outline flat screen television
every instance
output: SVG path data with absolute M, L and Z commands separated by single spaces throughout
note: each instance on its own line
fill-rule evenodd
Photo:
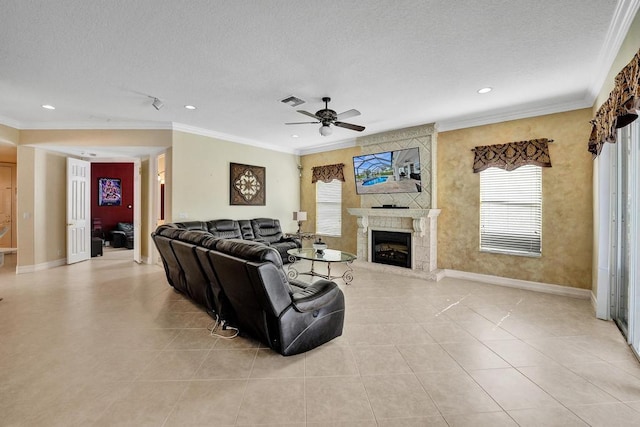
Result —
M 417 193 L 422 191 L 419 148 L 405 149 L 357 156 L 353 157 L 356 190 L 357 194 Z

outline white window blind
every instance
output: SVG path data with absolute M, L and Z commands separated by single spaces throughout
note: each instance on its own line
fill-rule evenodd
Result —
M 540 166 L 526 165 L 511 171 L 507 171 L 493 167 L 480 172 L 480 251 L 539 256 L 541 253 L 542 203 L 542 174 Z
M 317 181 L 316 186 L 316 233 L 321 235 L 334 236 L 341 236 L 342 202 L 342 182 L 335 179 L 328 183 L 321 181 Z

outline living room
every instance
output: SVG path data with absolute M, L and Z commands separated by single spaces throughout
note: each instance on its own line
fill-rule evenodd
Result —
M 117 412 L 134 413 L 117 394 L 124 393 L 140 408 L 145 404 L 133 396 L 147 393 L 163 416 L 149 424 L 161 425 L 166 421 L 189 424 L 187 396 L 211 396 L 203 384 L 214 381 L 239 401 L 235 418 L 222 410 L 227 424 L 342 422 L 369 425 L 417 422 L 464 423 L 462 410 L 434 391 L 444 380 L 417 363 L 399 374 L 418 373 L 408 384 L 398 380 L 390 365 L 402 365 L 413 357 L 400 348 L 412 338 L 435 353 L 436 342 L 456 361 L 455 369 L 438 371 L 438 375 L 455 372 L 455 378 L 465 385 L 450 392 L 462 400 L 460 389 L 472 389 L 487 402 L 469 411 L 478 425 L 521 422 L 547 411 L 563 420 L 606 426 L 606 402 L 631 418 L 639 411 L 640 396 L 629 391 L 640 381 L 630 350 L 612 322 L 598 321 L 595 314 L 603 303 L 601 238 L 602 220 L 601 190 L 606 158 L 593 158 L 587 147 L 592 131 L 591 121 L 614 87 L 615 76 L 632 60 L 640 45 L 640 18 L 634 16 L 593 102 L 575 102 L 572 109 L 560 100 L 549 100 L 549 109 L 530 108 L 527 115 L 479 114 L 463 126 L 427 120 L 313 147 L 297 148 L 287 137 L 288 148 L 230 137 L 226 132 L 164 122 L 159 127 L 112 128 L 106 123 L 74 128 L 59 124 L 24 126 L 24 121 L 0 119 L 0 145 L 13 149 L 18 181 L 16 227 L 18 255 L 10 255 L 0 277 L 0 309 L 6 313 L 2 335 L 12 344 L 0 354 L 0 361 L 19 374 L 2 373 L 11 393 L 31 382 L 23 396 L 2 407 L 16 424 L 46 424 L 45 414 L 63 422 L 73 418 L 72 411 L 58 411 L 38 396 L 36 385 L 52 396 L 77 384 L 88 387 L 88 396 L 54 397 L 50 400 L 73 408 L 81 401 L 101 415 L 97 421 L 84 411 L 74 420 L 116 422 Z M 220 219 L 278 218 L 285 232 L 294 233 L 299 227 L 291 212 L 308 212 L 301 231 L 315 233 L 317 187 L 312 181 L 313 168 L 343 163 L 341 236 L 322 236 L 329 247 L 357 254 L 363 226 L 348 210 L 392 203 L 409 208 L 438 210 L 435 237 L 437 280 L 423 281 L 416 274 L 376 272 L 361 259 L 353 285 L 340 284 L 348 301 L 346 335 L 325 348 L 282 365 L 255 342 L 194 339 L 196 346 L 188 347 L 188 334 L 206 331 L 210 320 L 169 288 L 150 237 L 158 221 L 157 154 L 166 156 L 164 212 L 168 222 Z M 142 187 L 140 233 L 141 264 L 116 262 L 110 266 L 66 265 L 66 155 L 59 150 L 62 146 L 80 151 L 98 147 L 124 148 L 141 147 L 154 154 L 139 157 Z M 474 147 L 529 140 L 548 137 L 552 167 L 543 170 L 543 254 L 537 258 L 479 252 L 479 174 L 473 172 Z M 426 203 L 403 199 L 403 195 L 373 198 L 356 194 L 353 160 L 374 143 L 379 151 L 419 145 L 432 173 L 422 181 L 430 190 Z M 265 205 L 241 206 L 229 204 L 231 162 L 265 167 Z M 548 401 L 535 389 L 533 406 L 503 405 L 507 400 L 489 370 L 518 369 L 554 398 Z M 389 398 L 389 408 L 373 380 L 377 368 L 395 390 L 417 386 L 436 406 L 413 411 Z M 288 396 L 306 393 L 319 399 L 316 407 L 307 396 L 302 409 L 296 404 L 291 417 L 269 416 L 268 405 L 238 409 L 261 393 Z M 475 366 L 460 354 L 455 344 L 442 338 L 447 330 L 452 337 L 491 342 L 486 346 L 505 360 Z M 55 367 L 49 380 L 43 367 L 31 373 L 20 357 L 34 357 L 48 339 L 43 330 L 28 338 L 29 331 L 40 329 L 47 319 L 61 328 L 52 332 L 54 352 L 45 358 Z M 236 356 L 236 362 L 250 367 L 226 379 L 214 372 L 213 343 Z M 547 360 L 516 360 L 512 353 L 554 355 L 569 344 L 549 339 L 555 333 L 573 344 L 588 337 L 554 361 L 565 367 L 575 362 L 577 369 L 565 372 Z M 566 395 L 545 383 L 544 374 L 533 369 L 552 365 L 551 372 L 571 381 L 594 393 L 581 396 L 578 385 Z M 175 357 L 180 346 L 194 358 L 184 361 L 185 371 L 170 376 L 161 356 Z M 510 340 L 501 327 L 515 321 L 507 332 L 518 338 L 518 350 L 502 348 L 496 343 Z M 355 413 L 333 400 L 321 400 L 325 386 L 353 406 Z M 61 358 L 78 354 L 82 375 L 75 376 Z M 281 374 L 288 379 L 271 388 L 247 377 L 270 378 Z M 494 324 L 481 332 L 472 324 L 480 312 Z M 83 383 L 94 367 L 104 389 Z M 68 311 L 68 317 L 59 307 L 45 315 L 47 294 Z M 610 384 L 595 373 L 618 367 Z M 156 386 L 181 404 L 168 403 L 153 392 Z M 387 364 L 374 365 L 375 350 L 387 356 Z M 98 356 L 82 344 L 82 338 L 106 353 Z M 527 324 L 514 310 L 523 306 L 532 320 Z M 341 413 L 323 412 L 321 403 L 339 406 Z M 369 311 L 389 320 L 385 326 L 371 320 Z M 500 312 L 488 308 L 491 297 L 500 302 Z M 36 416 L 26 409 L 30 400 L 37 401 Z M 230 371 L 233 363 L 231 356 L 220 363 Z M 118 368 L 116 356 L 124 356 L 126 368 Z M 323 374 L 343 380 L 342 389 Z M 535 353 L 527 353 L 523 343 L 535 345 Z M 35 300 L 33 308 L 26 307 L 25 295 Z M 73 335 L 69 342 L 83 350 L 75 352 L 64 340 Z M 416 306 L 431 300 L 421 315 Z M 139 104 L 152 108 L 145 94 Z M 78 327 L 85 315 L 90 327 Z M 304 378 L 304 364 L 314 378 Z M 68 377 L 72 386 L 59 386 Z M 95 409 L 102 398 L 106 407 Z

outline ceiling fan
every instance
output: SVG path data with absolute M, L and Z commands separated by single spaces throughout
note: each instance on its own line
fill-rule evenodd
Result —
M 330 125 L 332 125 L 360 132 L 364 130 L 365 127 L 340 121 L 338 121 L 347 118 L 357 116 L 361 114 L 358 110 L 352 109 L 346 111 L 338 114 L 335 111 L 328 108 L 328 103 L 332 99 L 329 97 L 323 97 L 322 100 L 325 104 L 325 108 L 318 111 L 314 114 L 304 110 L 297 110 L 297 112 L 316 119 L 318 121 L 306 122 L 301 122 L 285 123 L 286 125 L 305 124 L 316 124 L 321 123 L 322 125 L 319 130 L 322 136 L 329 136 L 332 132 Z

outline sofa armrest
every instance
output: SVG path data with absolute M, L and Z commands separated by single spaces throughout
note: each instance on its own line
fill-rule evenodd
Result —
M 317 310 L 333 301 L 338 295 L 341 292 L 336 283 L 328 280 L 319 280 L 303 289 L 298 290 L 292 294 L 293 307 L 300 312 L 307 312 Z

